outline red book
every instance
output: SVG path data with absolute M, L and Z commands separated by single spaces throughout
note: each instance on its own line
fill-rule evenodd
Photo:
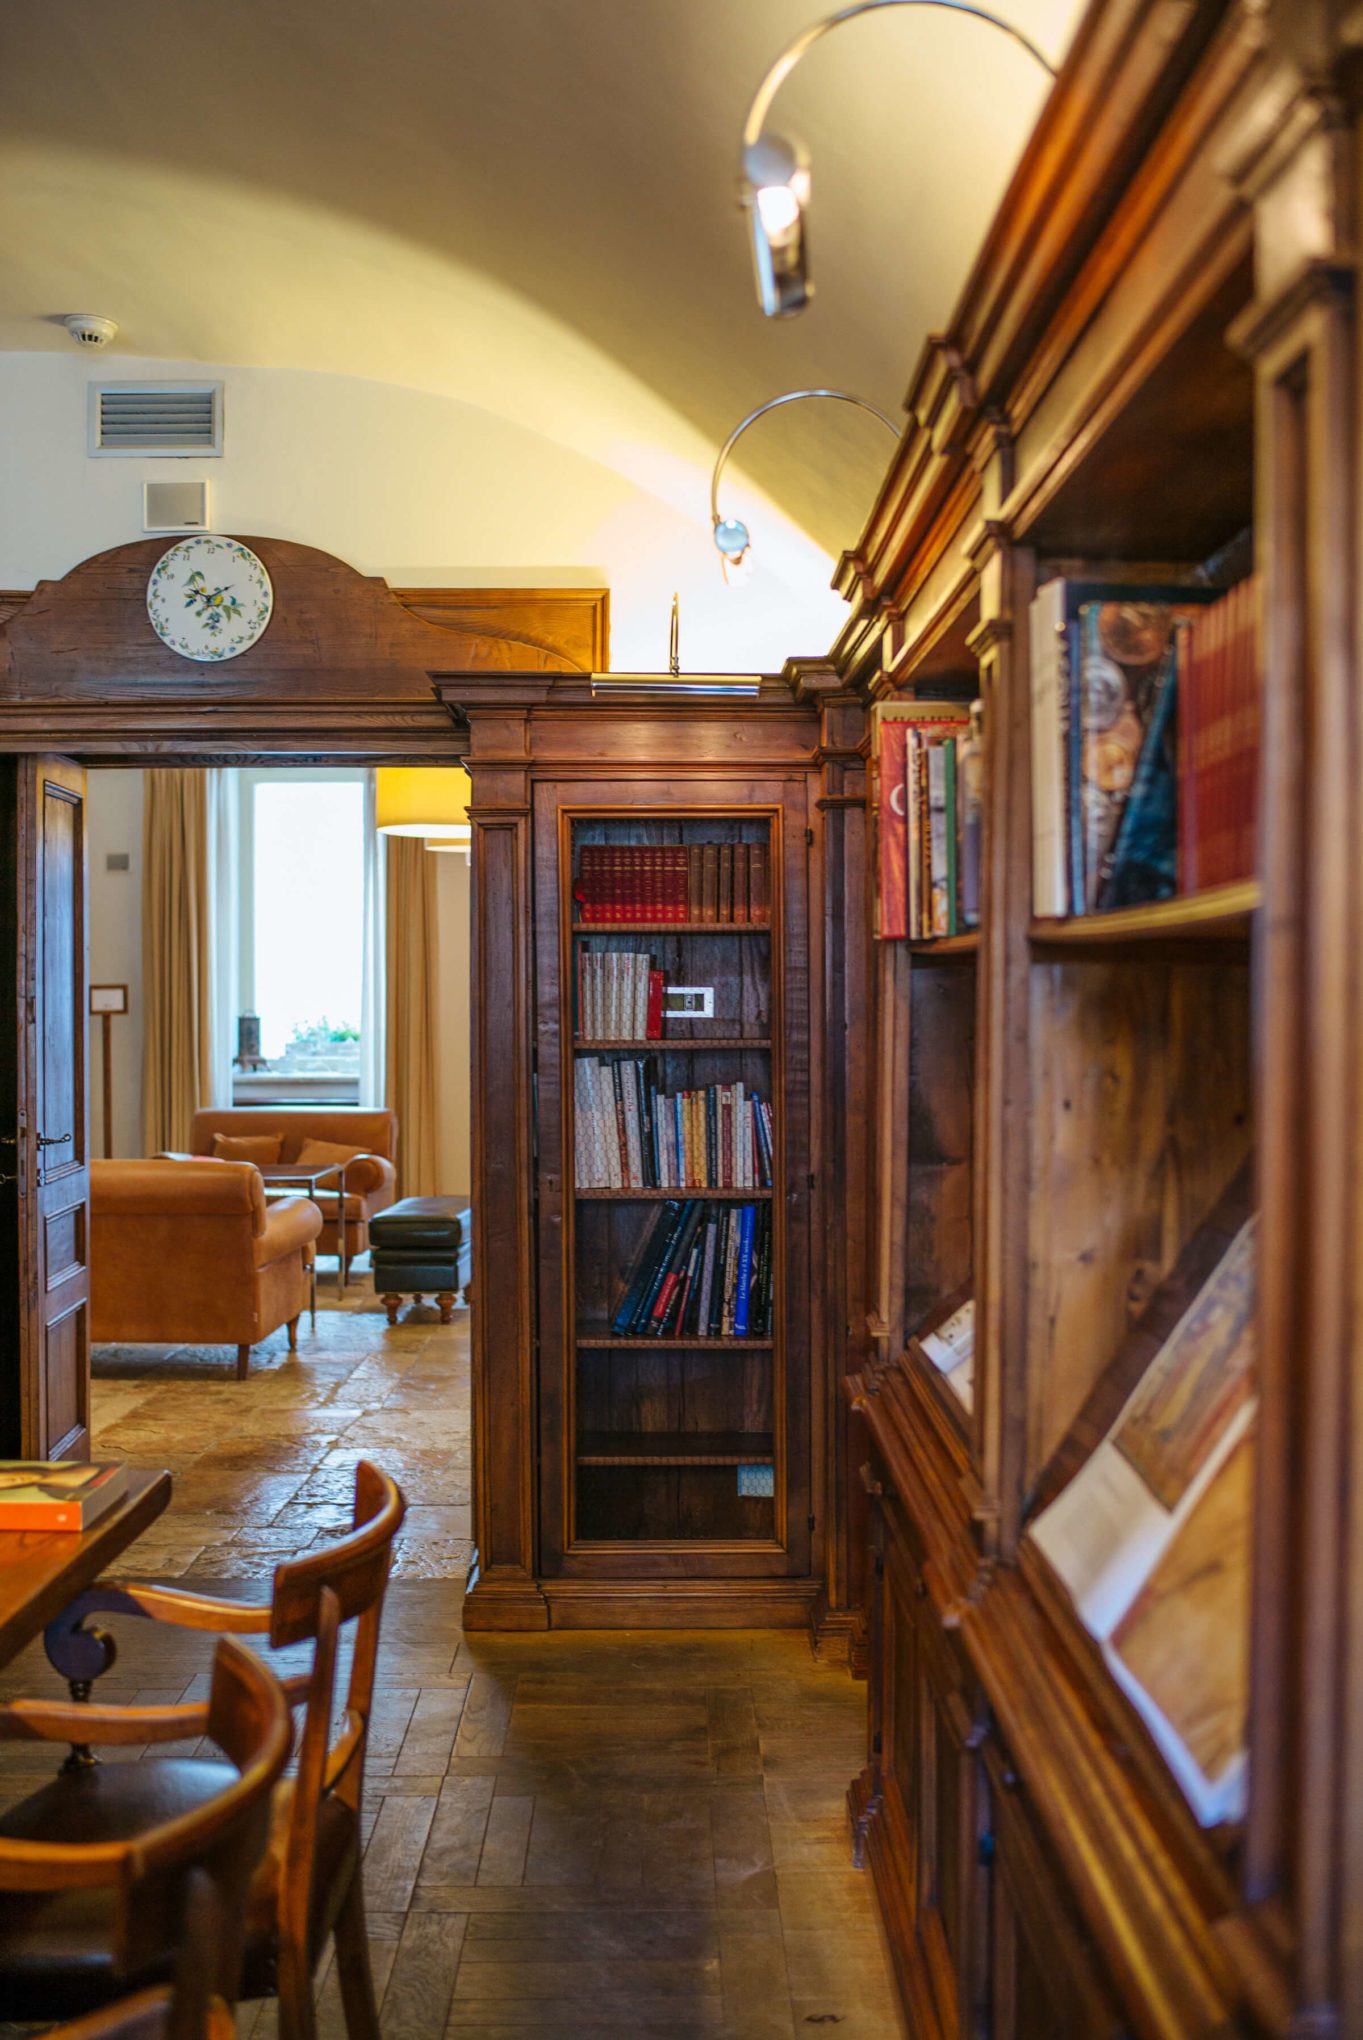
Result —
M 886 717 L 879 730 L 879 790 L 877 812 L 879 835 L 880 892 L 878 933 L 881 939 L 898 939 L 908 936 L 907 867 L 907 818 L 904 805 L 909 725 L 904 721 Z
M 671 845 L 665 851 L 667 883 L 666 888 L 667 911 L 666 918 L 672 922 L 684 923 L 688 915 L 689 887 L 689 860 L 685 845 Z
M 649 1040 L 662 1039 L 662 1011 L 664 974 L 661 970 L 650 969 L 648 979 L 648 991 L 646 1035 Z

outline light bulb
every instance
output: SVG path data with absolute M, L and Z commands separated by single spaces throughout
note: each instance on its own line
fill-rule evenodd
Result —
M 787 236 L 799 223 L 801 210 L 800 199 L 788 183 L 763 186 L 755 193 L 755 201 L 765 230 L 772 239 L 779 240 Z
M 750 534 L 745 524 L 740 519 L 716 519 L 713 529 L 714 541 L 718 550 L 727 557 L 739 557 L 746 551 L 750 543 Z

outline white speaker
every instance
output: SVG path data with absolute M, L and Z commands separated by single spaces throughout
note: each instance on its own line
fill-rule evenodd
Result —
M 209 530 L 209 483 L 207 479 L 192 481 L 148 481 L 143 484 L 144 510 L 144 530 L 149 533 L 184 531 L 205 531 Z

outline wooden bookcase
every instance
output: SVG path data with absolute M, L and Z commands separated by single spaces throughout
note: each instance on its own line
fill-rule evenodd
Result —
M 467 1628 L 810 1625 L 846 1652 L 846 1406 L 828 1370 L 828 1325 L 846 1316 L 841 1277 L 814 1248 L 832 1227 L 834 1184 L 821 1159 L 840 1150 L 843 1072 L 826 1057 L 830 1010 L 847 991 L 827 901 L 845 877 L 844 840 L 860 830 L 861 793 L 842 806 L 842 782 L 861 762 L 840 743 L 820 677 L 772 676 L 755 699 L 595 699 L 585 673 L 440 676 L 437 691 L 467 735 L 474 837 L 473 1026 L 482 1084 L 474 1112 L 475 1233 L 473 1351 L 477 1560 L 464 1610 Z M 598 1065 L 647 1063 L 660 1093 L 740 1083 L 771 1107 L 771 1186 L 675 1189 L 578 1177 L 577 1070 L 587 1058 Z M 771 1322 L 760 1336 L 673 1336 L 613 1328 L 632 1264 L 670 1199 L 770 1212 L 773 1275 Z M 724 844 L 767 847 L 769 876 L 766 924 L 584 920 L 578 884 L 584 850 Z M 646 954 L 668 985 L 712 988 L 711 1016 L 664 1015 L 662 1039 L 603 1040 L 584 1033 L 577 972 L 582 958 Z
M 1355 932 L 1363 913 L 1355 850 L 1358 771 L 1355 518 L 1342 509 L 1359 461 L 1353 260 L 1325 200 L 1358 137 L 1359 106 L 1341 49 L 1338 140 L 1319 117 L 1282 9 L 1258 36 L 1232 7 L 1191 8 L 1170 40 L 1157 7 L 1114 0 L 1092 7 L 946 333 L 928 346 L 908 397 L 909 427 L 858 546 L 840 570 L 853 613 L 834 653 L 839 677 L 871 707 L 883 696 L 982 698 L 987 762 L 984 909 L 978 934 L 941 943 L 874 943 L 865 976 L 876 1103 L 866 1164 L 864 1357 L 849 1383 L 867 1497 L 864 1644 L 870 1671 L 867 1763 L 848 1794 L 855 1847 L 874 1878 L 913 2032 L 929 2039 L 1363 2031 L 1363 1967 L 1354 1944 L 1363 1860 L 1340 1840 L 1363 1820 L 1358 1652 L 1358 1451 L 1350 1420 L 1359 1346 L 1352 1254 L 1357 1221 Z M 1249 1613 L 1225 1635 L 1243 1654 L 1249 1732 L 1245 1815 L 1204 1827 L 1031 1534 L 1040 1507 L 1096 1448 L 1159 1346 L 1141 1313 L 1166 1302 L 1239 1199 L 1257 1211 L 1256 1422 L 1253 1520 L 1227 1547 L 1226 1606 L 1247 1572 Z M 1041 919 L 1032 913 L 1030 603 L 1051 577 L 1223 586 L 1241 574 L 1249 531 L 1260 594 L 1265 701 L 1258 870 L 1245 882 L 1113 913 Z M 916 1333 L 969 1293 L 977 1311 L 974 1396 L 967 1409 L 919 1349 Z M 1201 1633 L 1188 1626 L 1176 1661 L 1194 1662 Z

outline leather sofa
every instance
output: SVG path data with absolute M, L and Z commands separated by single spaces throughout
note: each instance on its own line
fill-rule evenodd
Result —
M 345 1250 L 347 1263 L 369 1246 L 369 1219 L 396 1200 L 397 1115 L 388 1109 L 334 1107 L 318 1109 L 282 1106 L 272 1107 L 205 1108 L 194 1113 L 189 1148 L 195 1156 L 212 1156 L 215 1133 L 231 1139 L 276 1134 L 282 1136 L 278 1167 L 294 1166 L 306 1141 L 319 1141 L 360 1152 L 346 1167 Z M 327 1256 L 337 1252 L 336 1191 L 319 1187 L 314 1198 L 324 1220 L 316 1251 Z
M 259 1170 L 246 1162 L 155 1160 L 92 1160 L 90 1167 L 90 1315 L 93 1342 L 226 1344 L 237 1347 L 237 1378 L 247 1376 L 251 1345 L 287 1324 L 290 1349 L 295 1346 L 297 1321 L 309 1298 L 309 1250 L 323 1228 L 320 1211 L 307 1197 L 289 1197 L 267 1205 Z

